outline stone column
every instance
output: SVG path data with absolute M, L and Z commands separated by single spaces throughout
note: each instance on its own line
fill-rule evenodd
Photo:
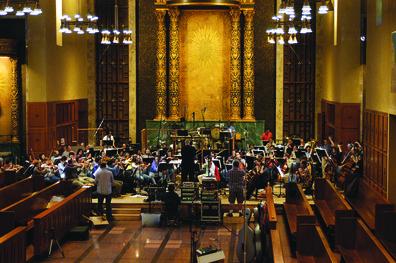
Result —
M 11 59 L 12 68 L 11 73 L 12 82 L 11 85 L 11 124 L 13 139 L 12 137 L 12 142 L 15 143 L 19 143 L 19 124 L 20 120 L 19 115 L 20 117 L 19 108 L 19 98 L 20 96 L 18 88 L 17 75 L 18 77 L 17 70 L 17 60 L 15 59 Z
M 176 8 L 172 8 L 169 10 L 170 20 L 170 47 L 169 56 L 170 64 L 169 75 L 170 73 L 169 80 L 169 119 L 175 120 L 180 118 L 179 113 L 179 74 L 180 76 L 179 69 L 179 24 L 178 26 L 180 11 Z
M 245 18 L 244 37 L 244 57 L 243 84 L 243 88 L 244 102 L 243 106 L 244 110 L 244 120 L 251 121 L 255 120 L 254 113 L 254 30 L 253 26 L 254 10 L 252 9 L 245 9 L 243 12 Z
M 166 40 L 166 32 L 165 21 L 166 9 L 156 9 L 155 12 L 157 19 L 158 26 L 157 31 L 157 48 L 156 57 L 157 61 L 156 78 L 156 110 L 155 119 L 160 120 L 166 116 L 166 106 L 167 102 L 166 97 Z
M 230 71 L 231 75 L 230 102 L 230 120 L 238 120 L 241 118 L 241 114 L 240 110 L 241 106 L 241 47 L 240 43 L 241 39 L 240 26 L 240 17 L 241 11 L 238 9 L 231 9 L 230 13 L 231 19 L 231 50 Z

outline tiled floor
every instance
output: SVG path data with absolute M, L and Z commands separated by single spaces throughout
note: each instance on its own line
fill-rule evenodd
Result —
M 157 227 L 141 227 L 141 221 L 118 221 L 111 227 L 100 229 L 93 229 L 91 232 L 91 237 L 89 241 L 67 241 L 61 245 L 65 253 L 65 258 L 62 257 L 59 251 L 55 251 L 45 262 L 98 262 L 102 263 L 113 262 L 183 262 L 190 262 L 190 246 L 191 236 L 188 224 L 177 228 Z M 237 233 L 239 229 L 239 225 L 227 225 L 228 230 L 222 226 L 210 225 L 202 227 L 193 226 L 192 230 L 196 232 L 199 239 L 199 247 L 211 245 L 221 248 L 224 252 L 226 258 L 224 262 L 238 262 L 235 250 L 237 241 Z

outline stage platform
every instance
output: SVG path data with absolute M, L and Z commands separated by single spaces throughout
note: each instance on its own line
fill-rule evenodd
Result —
M 157 212 L 162 211 L 163 206 L 163 202 L 159 201 L 146 202 L 147 196 L 143 196 L 127 194 L 112 199 L 113 214 L 116 220 L 140 220 L 142 212 L 146 212 L 150 210 Z M 224 194 L 220 195 L 221 205 L 221 214 L 228 212 L 229 209 L 228 192 Z M 246 201 L 246 207 L 252 209 L 258 205 L 260 201 L 265 201 L 265 195 L 263 192 L 260 196 L 263 196 L 264 198 L 257 198 L 253 197 L 249 200 Z M 279 193 L 278 189 L 275 189 L 274 201 L 276 206 L 281 206 L 285 201 L 285 197 L 283 196 L 280 197 L 275 194 Z M 181 215 L 187 216 L 189 207 L 191 206 L 191 202 L 181 203 Z M 196 212 L 198 216 L 200 210 L 201 202 L 198 200 L 192 203 Z M 307 196 L 308 200 L 311 205 L 314 204 L 312 196 Z M 97 204 L 97 198 L 92 199 L 93 204 Z M 284 194 L 284 188 L 281 194 Z M 178 193 L 180 197 L 180 192 L 178 192 Z

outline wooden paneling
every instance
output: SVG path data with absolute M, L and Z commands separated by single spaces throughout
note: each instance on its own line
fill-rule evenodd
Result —
M 284 101 L 283 105 L 284 113 L 284 119 L 283 130 L 284 136 L 291 136 L 295 135 L 307 139 L 314 137 L 315 113 L 314 107 L 315 101 L 315 49 L 316 45 L 315 40 L 315 33 L 310 34 L 303 34 L 298 36 L 298 44 L 292 45 L 285 45 L 284 52 Z M 315 28 L 316 21 L 315 16 L 315 9 L 313 12 L 312 27 Z M 315 6 L 311 0 L 311 6 Z
M 364 114 L 363 131 L 363 143 L 365 156 L 364 157 L 364 177 L 371 186 L 385 196 L 387 192 L 387 180 L 388 172 L 387 168 L 388 152 L 388 114 L 380 112 L 365 110 Z
M 360 136 L 360 104 L 348 103 L 343 103 L 331 102 L 326 100 L 322 100 L 322 115 L 324 119 L 324 129 L 321 135 L 322 139 L 331 136 L 338 142 L 348 143 L 353 142 L 359 140 Z
M 27 138 L 29 152 L 31 148 L 34 153 L 48 153 L 55 148 L 60 138 L 65 138 L 66 143 L 74 145 L 78 143 L 78 137 L 77 130 L 80 124 L 87 125 L 88 119 L 88 108 L 85 106 L 88 104 L 87 99 L 81 99 L 79 100 L 62 101 L 52 102 L 41 102 L 27 103 L 27 121 L 28 133 Z
M 97 79 L 96 92 L 97 100 L 96 104 L 97 120 L 98 126 L 104 119 L 103 128 L 110 129 L 115 137 L 117 143 L 121 143 L 128 142 L 129 138 L 129 45 L 102 45 L 98 37 L 96 41 L 97 58 L 96 56 L 97 68 Z M 100 17 L 103 24 L 110 25 L 114 23 L 114 0 L 107 1 L 96 1 L 96 14 Z M 119 12 L 119 25 L 128 25 L 128 0 L 118 0 Z

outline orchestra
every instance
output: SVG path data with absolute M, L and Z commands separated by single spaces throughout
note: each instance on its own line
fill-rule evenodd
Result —
M 345 148 L 340 144 L 336 145 L 331 137 L 325 139 L 322 144 L 312 140 L 306 141 L 302 138 L 293 137 L 285 138 L 284 143 L 276 143 L 271 133 L 267 129 L 263 145 L 251 145 L 247 148 L 240 147 L 230 148 L 205 149 L 205 144 L 196 141 L 192 136 L 180 141 L 178 146 L 161 143 L 160 147 L 153 149 L 145 149 L 143 154 L 140 149 L 133 148 L 123 143 L 120 148 L 115 148 L 113 142 L 99 148 L 82 145 L 74 152 L 71 146 L 62 143 L 48 157 L 42 154 L 37 158 L 33 155 L 25 170 L 26 175 L 42 176 L 50 183 L 60 180 L 70 180 L 77 188 L 85 184 L 94 185 L 95 181 L 94 174 L 102 161 L 106 162 L 108 169 L 113 173 L 115 180 L 115 194 L 136 193 L 140 190 L 151 186 L 166 187 L 170 182 L 174 183 L 178 190 L 182 182 L 191 181 L 202 183 L 202 179 L 211 179 L 216 181 L 220 188 L 226 188 L 228 183 L 227 172 L 231 170 L 233 161 L 237 160 L 239 164 L 239 169 L 245 172 L 245 181 L 246 199 L 259 198 L 259 190 L 264 188 L 268 185 L 272 186 L 292 182 L 300 183 L 307 194 L 311 194 L 315 177 L 324 177 L 329 179 L 340 187 L 345 188 L 351 177 L 361 176 L 362 172 L 362 146 L 357 142 L 349 143 Z M 16 169 L 13 164 L 8 161 L 3 164 L 1 169 Z M 232 134 L 224 140 L 231 140 L 236 136 Z M 109 131 L 108 136 L 114 138 Z

